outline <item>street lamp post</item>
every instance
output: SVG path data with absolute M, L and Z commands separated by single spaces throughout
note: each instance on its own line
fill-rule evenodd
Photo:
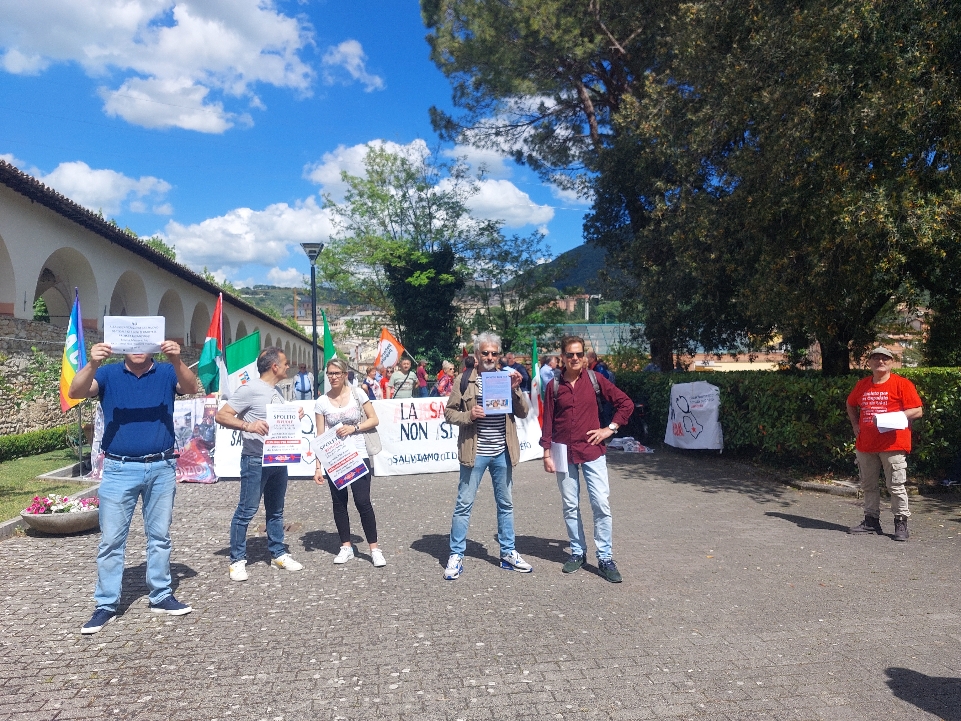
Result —
M 324 247 L 324 243 L 310 243 L 306 242 L 301 245 L 310 261 L 311 269 L 312 316 L 312 322 L 313 370 L 314 380 L 313 397 L 317 398 L 317 390 L 319 386 L 318 336 L 317 331 L 317 310 L 316 287 L 316 261 Z

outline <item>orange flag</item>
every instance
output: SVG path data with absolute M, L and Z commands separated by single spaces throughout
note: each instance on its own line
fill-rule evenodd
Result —
M 383 327 L 378 345 L 378 350 L 374 365 L 388 367 L 397 365 L 405 349 L 399 341 L 388 331 L 386 327 Z

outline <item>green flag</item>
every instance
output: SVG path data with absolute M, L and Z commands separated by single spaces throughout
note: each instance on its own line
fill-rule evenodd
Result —
M 226 363 L 228 374 L 227 389 L 221 389 L 222 393 L 226 395 L 226 390 L 233 391 L 255 378 L 259 377 L 256 366 L 256 361 L 261 349 L 260 334 L 259 330 L 227 346 L 225 350 Z
M 323 321 L 323 341 L 324 345 L 323 349 L 324 359 L 324 367 L 332 359 L 336 356 L 336 351 L 326 316 L 323 310 L 321 310 Z

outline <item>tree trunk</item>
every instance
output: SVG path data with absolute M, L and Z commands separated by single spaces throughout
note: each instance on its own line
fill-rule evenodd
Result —
M 850 360 L 849 341 L 843 338 L 827 336 L 817 338 L 821 348 L 822 376 L 838 376 L 846 374 L 850 369 Z

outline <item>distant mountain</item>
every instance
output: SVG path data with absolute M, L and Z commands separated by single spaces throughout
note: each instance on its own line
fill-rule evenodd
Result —
M 561 254 L 549 264 L 554 265 L 570 262 L 570 270 L 557 281 L 553 286 L 562 291 L 571 287 L 577 287 L 588 293 L 602 293 L 603 289 L 598 276 L 601 270 L 605 269 L 607 253 L 605 249 L 592 245 L 583 244 Z

